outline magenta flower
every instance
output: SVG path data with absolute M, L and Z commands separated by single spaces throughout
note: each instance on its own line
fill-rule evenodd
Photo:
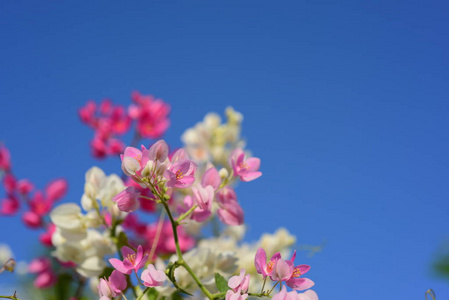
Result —
M 285 281 L 289 280 L 292 276 L 294 267 L 292 261 L 287 261 L 282 259 L 278 259 L 275 263 L 273 267 L 273 269 L 270 276 L 271 280 L 276 281 Z
M 41 257 L 33 260 L 30 264 L 28 268 L 29 272 L 32 273 L 38 274 L 34 282 L 34 286 L 38 288 L 47 288 L 55 284 L 57 279 L 54 273 L 51 268 L 51 263 L 49 259 L 45 257 Z
M 48 200 L 48 201 L 52 202 L 61 199 L 67 192 L 68 188 L 68 184 L 66 180 L 64 179 L 56 179 L 49 183 L 46 188 L 45 193 Z
M 232 168 L 234 172 L 234 176 L 239 176 L 241 180 L 247 182 L 256 179 L 262 175 L 262 173 L 258 171 L 260 167 L 260 159 L 252 157 L 252 158 L 245 159 L 245 154 L 242 149 L 238 148 L 233 151 L 229 159 L 229 164 Z
M 98 293 L 101 298 L 106 297 L 106 299 L 109 299 L 117 296 L 121 294 L 123 290 L 125 290 L 127 286 L 127 284 L 126 277 L 121 273 L 115 270 L 114 270 L 108 280 L 101 278 L 99 283 L 98 286 Z
M 192 213 L 190 218 L 196 221 L 197 222 L 203 222 L 208 219 L 211 214 L 212 214 L 210 210 L 203 210 L 202 208 L 198 207 L 192 212 Z M 182 214 L 186 212 L 192 207 L 194 206 L 194 201 L 192 197 L 193 196 L 187 195 L 184 199 L 183 204 L 184 202 L 184 206 L 178 206 L 178 214 Z
M 197 164 L 192 161 L 188 160 L 182 160 L 177 162 L 176 162 L 169 167 L 164 173 L 164 177 L 168 180 L 167 185 L 168 187 L 185 188 L 189 187 L 194 183 L 195 179 L 194 174 L 197 168 Z
M 280 258 L 281 260 L 281 256 L 279 252 L 275 253 L 268 262 L 267 262 L 265 249 L 261 248 L 258 248 L 258 249 L 255 256 L 255 265 L 257 273 L 264 275 L 262 276 L 264 277 L 271 276 L 275 264 Z
M 141 276 L 141 280 L 142 280 L 144 285 L 148 287 L 150 287 L 161 286 L 167 278 L 165 273 L 161 270 L 156 270 L 153 264 L 149 264 L 151 265 L 148 265 L 147 269 L 142 272 Z
M 148 254 L 143 255 L 143 251 L 142 246 L 139 245 L 137 249 L 137 253 L 127 246 L 123 246 L 121 250 L 124 258 L 123 261 L 115 258 L 109 259 L 109 261 L 115 269 L 124 274 L 131 274 L 133 270 L 137 272 L 145 263 L 148 257 Z
M 170 120 L 167 118 L 170 111 L 170 106 L 161 99 L 156 99 L 150 95 L 143 95 L 138 92 L 133 92 L 131 97 L 135 104 L 129 106 L 128 113 L 131 118 L 137 120 L 137 130 L 142 137 L 155 139 L 159 138 L 163 135 L 170 125 Z
M 11 160 L 9 151 L 5 146 L 1 145 L 0 146 L 0 170 L 9 171 L 11 167 Z
M 246 271 L 244 270 L 246 269 L 241 269 L 240 274 L 235 276 L 232 276 L 228 281 L 228 286 L 235 292 L 240 291 L 244 293 L 248 292 L 250 276 L 249 274 L 245 276 Z
M 112 198 L 112 201 L 116 202 L 118 207 L 121 211 L 128 212 L 132 212 L 138 209 L 140 204 L 138 199 L 140 195 L 140 193 L 136 187 L 130 186 Z
M 2 200 L 0 207 L 0 213 L 4 215 L 13 215 L 18 211 L 20 207 L 20 203 L 18 199 L 13 195 L 9 195 L 9 197 L 5 199 Z
M 220 207 L 217 211 L 217 214 L 220 220 L 224 223 L 231 226 L 240 225 L 244 223 L 244 214 L 243 210 L 237 201 L 237 197 L 235 191 L 230 187 L 226 187 L 219 190 L 217 194 L 217 201 Z
M 248 295 L 247 293 L 242 294 L 240 290 L 238 291 L 228 290 L 225 297 L 225 300 L 243 300 L 247 299 Z
M 169 150 L 168 147 L 167 143 L 163 140 L 159 140 L 149 148 L 149 159 L 153 161 L 157 161 L 163 163 L 167 159 Z
M 286 284 L 293 289 L 298 290 L 304 290 L 310 288 L 314 285 L 313 281 L 307 278 L 300 278 L 300 275 L 301 276 L 309 271 L 311 267 L 303 264 L 304 265 L 299 265 L 294 267 L 290 278 L 286 280 Z M 296 256 L 296 251 L 295 251 L 292 256 L 291 260 L 290 261 L 292 265 L 294 260 Z
M 147 149 L 143 146 L 141 146 L 141 151 L 136 148 L 132 147 L 127 147 L 122 155 L 120 156 L 122 161 L 122 169 L 125 174 L 129 176 L 137 175 L 139 176 L 141 171 L 145 166 L 149 159 L 149 153 Z
M 18 192 L 23 195 L 27 195 L 34 189 L 34 185 L 28 180 L 26 179 L 22 179 L 17 182 L 17 187 L 16 187 Z
M 299 293 L 299 294 L 295 291 L 287 292 L 286 288 L 287 287 L 283 286 L 281 291 L 277 294 L 273 296 L 272 300 L 318 300 L 318 298 L 317 294 L 313 290 L 309 290 L 303 293 Z

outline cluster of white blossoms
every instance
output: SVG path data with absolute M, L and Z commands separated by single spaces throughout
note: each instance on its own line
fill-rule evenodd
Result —
M 187 129 L 184 133 L 181 138 L 190 157 L 195 161 L 201 164 L 209 162 L 215 165 L 226 166 L 228 158 L 233 150 L 237 148 L 244 148 L 245 144 L 240 135 L 241 131 L 241 124 L 243 120 L 243 115 L 235 111 L 232 107 L 228 107 L 225 113 L 227 118 L 226 123 L 222 123 L 221 117 L 215 113 L 209 113 L 205 116 L 203 121 L 198 123 L 192 128 Z
M 74 203 L 68 203 L 60 205 L 53 210 L 50 215 L 51 220 L 56 227 L 56 231 L 52 236 L 52 243 L 56 248 L 53 254 L 56 258 L 62 262 L 70 262 L 76 264 L 76 271 L 81 275 L 85 277 L 90 277 L 99 276 L 107 265 L 104 258 L 106 255 L 110 255 L 116 252 L 116 247 L 110 236 L 109 232 L 101 230 L 100 226 L 106 222 L 104 216 L 109 215 L 113 219 L 123 219 L 127 214 L 119 210 L 116 203 L 111 200 L 114 196 L 125 188 L 122 180 L 115 174 L 108 176 L 99 168 L 94 167 L 86 172 L 85 190 L 81 200 L 81 204 L 86 213 L 82 213 L 81 207 Z M 117 230 L 121 230 L 118 226 Z

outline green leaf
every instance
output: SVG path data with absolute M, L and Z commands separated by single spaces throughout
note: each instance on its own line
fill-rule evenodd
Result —
M 227 281 L 221 274 L 217 273 L 215 273 L 215 282 L 218 289 L 221 293 L 224 293 L 228 291 L 229 289 L 227 282 Z
M 123 246 L 128 246 L 128 240 L 126 235 L 123 231 L 119 233 L 117 247 L 119 251 Z

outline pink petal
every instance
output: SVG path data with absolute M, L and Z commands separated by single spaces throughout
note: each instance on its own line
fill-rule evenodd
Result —
M 250 173 L 245 173 L 241 175 L 240 174 L 240 179 L 245 182 L 248 182 L 256 179 L 260 177 L 263 174 L 260 172 L 248 172 Z
M 114 270 L 109 278 L 109 283 L 116 293 L 120 293 L 124 290 L 126 289 L 127 285 L 126 277 L 122 273 L 115 270 Z
M 133 269 L 126 268 L 123 263 L 123 262 L 115 258 L 112 258 L 108 260 L 114 268 L 120 272 L 124 274 L 131 274 L 132 270 Z
M 264 275 L 262 276 L 267 276 L 268 274 L 267 275 L 265 271 L 266 267 L 266 253 L 264 249 L 260 247 L 257 251 L 255 256 L 255 260 L 254 261 L 257 273 Z
M 221 179 L 217 170 L 214 167 L 209 169 L 204 173 L 201 183 L 203 187 L 205 187 L 209 185 L 213 187 L 215 191 L 221 184 Z
M 260 166 L 260 159 L 255 157 L 250 157 L 252 158 L 248 158 L 245 162 L 247 166 L 247 170 L 251 172 L 253 172 L 259 170 Z

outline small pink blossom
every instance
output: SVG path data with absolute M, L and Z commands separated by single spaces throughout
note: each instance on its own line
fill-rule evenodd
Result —
M 141 281 L 142 279 L 144 285 L 148 287 L 150 287 L 161 286 L 167 278 L 163 270 L 156 270 L 153 264 L 149 264 L 146 270 L 143 271 L 141 275 Z
M 25 195 L 29 194 L 34 188 L 34 185 L 27 179 L 22 179 L 17 182 L 17 190 L 20 194 Z
M 122 161 L 122 169 L 125 174 L 129 176 L 135 175 L 139 176 L 149 159 L 149 153 L 147 149 L 142 145 L 140 150 L 136 148 L 132 147 L 127 147 L 122 155 L 120 156 Z
M 241 269 L 240 274 L 235 276 L 232 276 L 228 281 L 228 285 L 234 292 L 241 291 L 246 294 L 248 291 L 250 276 L 249 274 L 245 275 L 246 272 L 245 269 Z
M 281 291 L 277 294 L 273 296 L 272 300 L 318 300 L 318 298 L 317 294 L 313 290 L 309 290 L 303 293 L 299 293 L 299 294 L 295 291 L 287 292 L 286 288 L 287 287 L 283 286 Z
M 139 191 L 134 187 L 130 186 L 132 187 L 128 187 L 124 190 L 112 198 L 112 201 L 116 202 L 118 207 L 121 211 L 128 212 L 132 212 L 138 209 L 140 204 L 138 199 L 140 195 Z
M 258 249 L 255 256 L 255 265 L 257 273 L 264 275 L 262 276 L 264 277 L 271 276 L 275 264 L 280 258 L 281 260 L 281 256 L 279 252 L 275 253 L 267 263 L 266 253 L 264 249 L 262 248 L 258 248 Z
M 194 197 L 195 200 L 199 207 L 200 208 L 205 211 L 209 211 L 212 209 L 212 205 L 214 197 L 214 191 L 213 187 L 209 185 L 210 186 L 203 187 L 201 186 L 197 187 L 193 187 L 192 190 Z
M 0 170 L 7 171 L 9 171 L 11 167 L 11 160 L 9 151 L 5 146 L 1 145 L 0 146 Z
M 280 259 L 275 262 L 270 278 L 274 281 L 286 281 L 292 277 L 294 266 L 293 267 L 293 262 Z
M 239 289 L 238 291 L 228 290 L 225 297 L 225 300 L 243 300 L 247 299 L 248 295 L 247 293 L 242 293 Z
M 286 284 L 293 289 L 298 290 L 303 290 L 311 288 L 314 284 L 315 283 L 311 280 L 307 278 L 301 278 L 299 277 L 306 273 L 310 270 L 310 266 L 306 265 L 302 264 L 304 265 L 299 265 L 294 267 L 291 277 L 287 280 L 286 279 Z M 295 251 L 292 256 L 291 260 L 290 261 L 292 265 L 294 260 L 296 256 L 296 251 Z
M 145 263 L 148 257 L 148 254 L 143 254 L 142 246 L 139 245 L 137 249 L 137 253 L 127 246 L 123 246 L 121 250 L 124 258 L 123 261 L 115 258 L 109 259 L 109 261 L 115 269 L 124 274 L 131 274 L 133 270 L 137 272 Z
M 68 188 L 68 183 L 66 179 L 58 179 L 51 181 L 47 186 L 45 192 L 48 201 L 53 202 L 59 200 L 65 196 L 67 192 Z
M 240 225 L 244 223 L 244 214 L 243 210 L 237 201 L 237 197 L 235 191 L 230 187 L 224 187 L 217 192 L 217 201 L 220 207 L 217 211 L 217 214 L 220 220 L 224 223 L 231 226 Z
M 198 207 L 192 212 L 191 217 L 191 219 L 195 220 L 197 222 L 203 222 L 209 218 L 209 217 L 212 213 L 210 209 L 204 210 L 202 208 Z M 192 197 L 193 196 L 187 195 L 184 199 L 183 204 L 184 202 L 184 206 L 179 206 L 178 209 L 178 214 L 182 214 L 188 211 L 188 210 L 194 206 L 194 201 Z
M 7 173 L 4 177 L 3 180 L 3 184 L 4 188 L 7 193 L 12 193 L 14 192 L 16 188 L 17 182 L 15 178 L 11 173 Z
M 50 269 L 51 265 L 51 264 L 50 260 L 46 257 L 38 257 L 40 258 L 33 259 L 28 266 L 28 271 L 31 273 L 41 273 Z
M 245 159 L 245 154 L 242 149 L 238 148 L 233 151 L 229 159 L 229 164 L 232 168 L 234 172 L 234 176 L 239 176 L 241 180 L 246 182 L 251 181 L 256 179 L 262 175 L 262 173 L 258 171 L 260 167 L 260 159 L 254 157 Z
M 38 275 L 34 281 L 34 286 L 37 288 L 42 288 L 40 289 L 47 288 L 48 288 L 52 286 L 57 282 L 57 278 L 53 271 L 50 269 L 48 270 L 43 272 Z
M 2 200 L 0 208 L 0 213 L 4 215 L 13 215 L 18 211 L 20 207 L 20 203 L 18 199 L 13 195 L 9 195 L 9 197 L 5 199 Z
M 33 212 L 39 216 L 43 216 L 50 212 L 53 203 L 46 198 L 45 199 L 41 191 L 36 191 L 33 196 L 29 203 L 30 208 L 32 212 Z
M 111 274 L 108 280 L 101 278 L 99 283 L 98 286 L 98 292 L 100 297 L 107 297 L 109 298 L 114 297 L 121 294 L 123 290 L 125 290 L 127 286 L 127 283 L 125 275 L 115 270 L 111 273 Z
M 49 247 L 53 246 L 52 240 L 52 236 L 55 231 L 56 231 L 56 227 L 53 223 L 49 224 L 45 232 L 40 234 L 39 239 L 42 244 L 48 247 Z
M 39 228 L 42 224 L 42 220 L 40 216 L 40 215 L 32 211 L 27 211 L 29 212 L 25 212 L 22 216 L 22 219 L 25 225 L 31 228 Z
M 204 174 L 202 178 L 201 185 L 204 187 L 208 186 L 212 186 L 214 190 L 217 190 L 219 187 L 221 183 L 221 179 L 219 174 L 215 167 L 211 167 L 213 168 L 209 168 Z
M 142 137 L 155 139 L 161 137 L 169 127 L 170 123 L 168 116 L 170 109 L 169 105 L 160 99 L 156 99 L 150 95 L 143 95 L 136 91 L 132 93 L 131 97 L 135 104 L 130 105 L 128 111 L 129 116 L 137 121 L 137 130 Z
M 163 140 L 159 140 L 150 147 L 148 151 L 149 153 L 149 159 L 153 161 L 157 161 L 163 163 L 167 159 L 169 150 L 167 143 Z
M 169 187 L 184 188 L 188 188 L 194 183 L 195 179 L 194 174 L 197 168 L 197 164 L 195 162 L 188 160 L 182 160 L 172 164 L 164 173 L 164 177 L 169 181 L 165 184 Z

